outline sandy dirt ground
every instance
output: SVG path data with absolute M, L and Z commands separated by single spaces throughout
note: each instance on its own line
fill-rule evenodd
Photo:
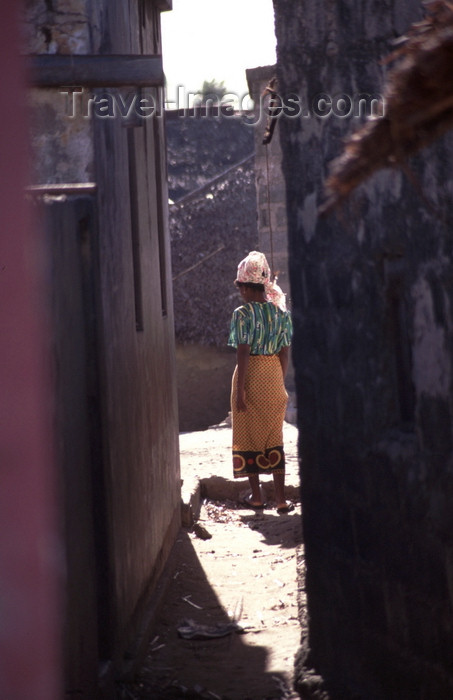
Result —
M 120 685 L 120 698 L 197 698 L 225 700 L 291 700 L 300 696 L 293 690 L 294 659 L 306 630 L 303 553 L 297 467 L 297 430 L 285 423 L 285 445 L 288 465 L 287 494 L 296 508 L 284 516 L 276 513 L 271 481 L 263 484 L 263 491 L 268 505 L 264 511 L 257 513 L 244 507 L 240 501 L 247 492 L 247 481 L 231 479 L 231 432 L 227 425 L 181 436 L 181 469 L 187 501 L 199 484 L 202 504 L 194 527 L 181 529 L 168 564 L 163 599 L 154 621 L 145 659 L 133 682 Z

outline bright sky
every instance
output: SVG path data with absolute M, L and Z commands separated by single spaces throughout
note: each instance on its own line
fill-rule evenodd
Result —
M 223 81 L 227 91 L 241 97 L 248 92 L 245 70 L 259 66 L 272 65 L 276 62 L 273 5 L 272 0 L 173 0 L 173 10 L 161 14 L 164 70 L 167 82 L 167 102 L 176 100 L 179 85 L 187 92 L 197 93 L 205 80 Z M 179 105 L 167 105 L 174 108 Z

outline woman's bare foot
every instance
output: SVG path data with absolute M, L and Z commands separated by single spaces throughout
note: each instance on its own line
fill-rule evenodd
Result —
M 279 514 L 283 514 L 291 512 L 295 509 L 293 504 L 289 502 L 284 501 L 282 502 L 277 504 L 277 511 Z
M 246 507 L 255 510 L 263 510 L 265 506 L 265 505 L 262 501 L 254 500 L 252 496 L 248 496 L 240 503 Z

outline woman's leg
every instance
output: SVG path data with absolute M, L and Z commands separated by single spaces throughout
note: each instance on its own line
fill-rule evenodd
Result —
M 275 496 L 277 507 L 283 507 L 287 505 L 286 503 L 284 491 L 285 473 L 273 473 L 274 484 Z
M 274 481 L 275 497 L 277 504 L 277 510 L 279 514 L 288 513 L 294 511 L 294 505 L 291 503 L 286 501 L 284 491 L 284 487 L 285 473 L 274 473 Z
M 249 481 L 251 488 L 252 493 L 251 496 L 251 504 L 255 506 L 262 505 L 262 501 L 260 485 L 258 473 L 253 475 L 249 475 Z

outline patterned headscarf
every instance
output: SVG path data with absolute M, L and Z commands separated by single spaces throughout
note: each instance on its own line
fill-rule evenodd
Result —
M 264 284 L 266 299 L 284 311 L 286 310 L 286 300 L 285 295 L 281 289 L 277 284 L 277 278 L 271 279 L 271 271 L 265 255 L 258 251 L 252 251 L 238 265 L 237 277 L 236 281 L 244 283 Z

